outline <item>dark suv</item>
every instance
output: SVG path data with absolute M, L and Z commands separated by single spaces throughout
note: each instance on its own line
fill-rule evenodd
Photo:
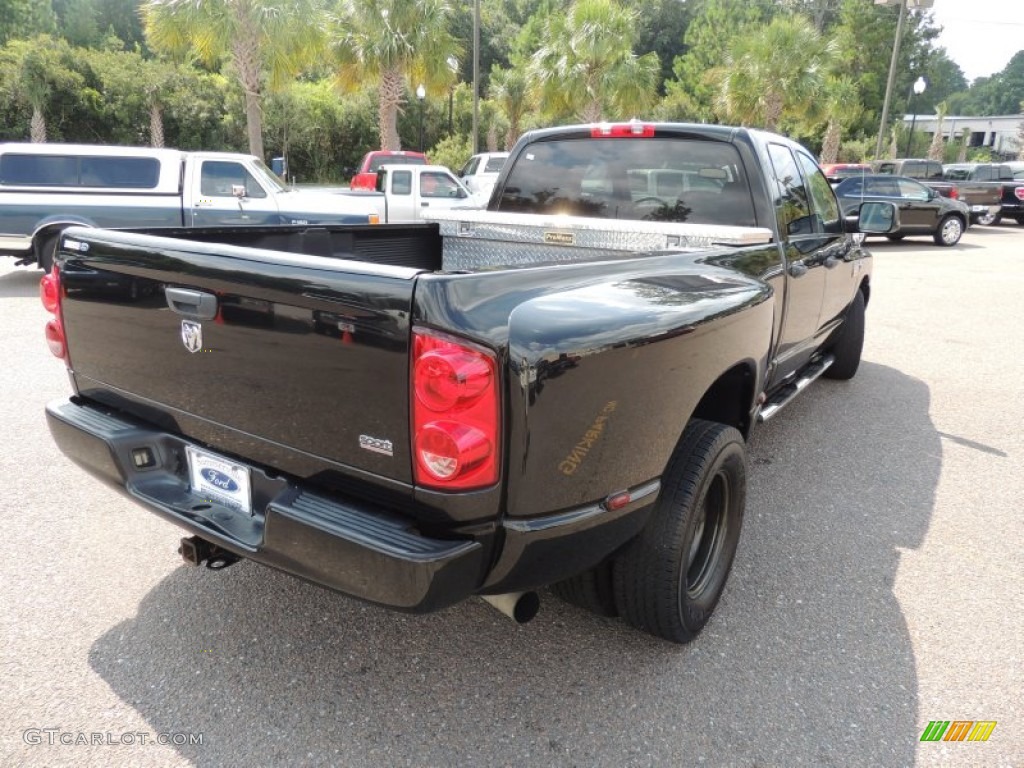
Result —
M 952 246 L 959 241 L 964 230 L 969 226 L 970 211 L 966 203 L 942 196 L 932 189 L 911 178 L 887 175 L 867 175 L 869 176 L 847 178 L 835 186 L 835 192 L 845 216 L 855 214 L 863 202 L 893 202 L 899 209 L 900 229 L 886 236 L 891 240 L 898 241 L 909 235 L 931 234 L 937 245 Z

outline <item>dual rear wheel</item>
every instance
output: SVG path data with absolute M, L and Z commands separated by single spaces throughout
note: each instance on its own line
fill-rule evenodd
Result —
M 742 435 L 733 427 L 694 418 L 686 428 L 662 478 L 662 488 L 645 529 L 620 552 L 593 569 L 552 586 L 552 591 L 566 600 L 605 616 L 620 615 L 634 627 L 679 644 L 689 642 L 700 632 L 712 614 L 722 594 L 736 552 L 744 513 L 746 482 L 746 448 Z

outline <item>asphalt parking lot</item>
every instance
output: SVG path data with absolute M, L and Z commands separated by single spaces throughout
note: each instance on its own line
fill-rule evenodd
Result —
M 675 647 L 544 596 L 536 620 L 518 627 L 477 599 L 426 617 L 406 616 L 361 604 L 247 562 L 218 573 L 184 566 L 175 551 L 180 532 L 84 474 L 54 448 L 42 416 L 45 402 L 70 393 L 63 365 L 49 354 L 41 333 L 46 315 L 37 298 L 38 272 L 0 262 L 0 436 L 4 557 L 0 561 L 0 766 L 454 766 L 1024 766 L 1024 435 L 1024 227 L 971 228 L 957 248 L 937 248 L 929 238 L 870 242 L 876 258 L 864 361 L 851 382 L 820 382 L 752 437 L 747 513 L 736 563 L 718 612 L 695 644 Z M 930 721 L 996 721 L 986 742 L 920 742 L 921 733 Z

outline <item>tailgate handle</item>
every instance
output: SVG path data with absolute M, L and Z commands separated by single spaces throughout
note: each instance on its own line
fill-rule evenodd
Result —
M 175 312 L 192 319 L 213 319 L 217 312 L 217 297 L 212 294 L 194 290 L 167 287 L 164 292 L 168 306 Z

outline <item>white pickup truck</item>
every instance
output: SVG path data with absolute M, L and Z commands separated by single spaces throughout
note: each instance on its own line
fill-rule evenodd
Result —
M 456 208 L 483 209 L 487 203 L 487 197 L 475 194 L 445 166 L 431 165 L 385 164 L 377 171 L 375 191 L 351 190 L 339 190 L 337 194 L 372 203 L 376 208 L 380 223 L 397 223 L 422 221 L 426 212 Z

